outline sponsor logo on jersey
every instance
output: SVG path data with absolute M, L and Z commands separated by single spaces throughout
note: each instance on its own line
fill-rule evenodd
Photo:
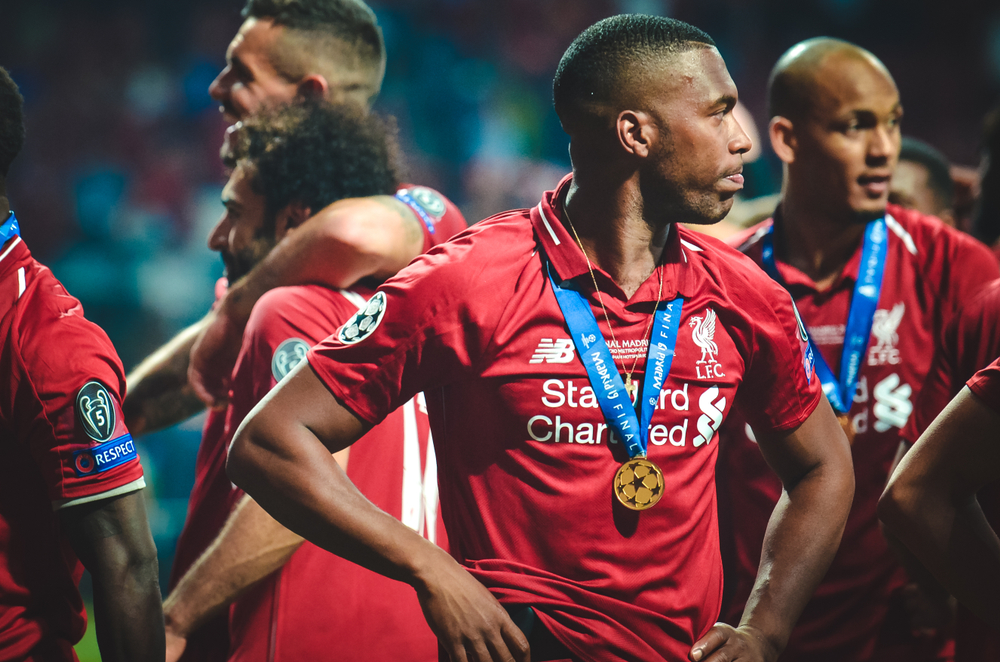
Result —
M 526 423 L 526 432 L 529 439 L 536 442 L 582 444 L 618 444 L 619 440 L 608 427 L 600 411 L 599 404 L 589 380 L 585 379 L 548 379 L 542 384 L 541 411 L 529 417 Z M 649 440 L 651 447 L 669 445 L 676 448 L 705 446 L 714 436 L 724 417 L 727 399 L 716 384 L 704 390 L 700 384 L 685 382 L 672 388 L 661 389 L 653 405 L 655 411 L 664 411 L 669 418 L 656 417 L 657 423 L 650 425 Z M 692 410 L 695 401 L 701 411 Z
M 345 344 L 355 344 L 362 341 L 371 335 L 383 319 L 386 308 L 386 297 L 384 292 L 379 291 L 350 319 L 341 327 L 338 333 L 338 339 Z
M 292 369 L 306 358 L 310 345 L 304 340 L 297 338 L 289 338 L 281 343 L 275 350 L 272 359 L 271 365 L 272 375 L 276 382 L 280 382 Z
M 725 376 L 721 366 L 715 357 L 720 352 L 714 340 L 717 322 L 717 314 L 710 308 L 706 308 L 705 314 L 701 316 L 692 316 L 689 321 L 688 326 L 692 328 L 692 339 L 696 346 L 701 349 L 701 358 L 696 361 L 696 372 L 699 379 L 707 379 L 720 378 Z
M 909 384 L 903 383 L 898 375 L 894 373 L 877 383 L 873 389 L 873 394 L 875 402 L 872 409 L 875 419 L 873 427 L 878 432 L 886 432 L 893 427 L 902 428 L 906 423 L 913 409 L 911 401 L 912 389 Z
M 77 477 L 82 477 L 100 473 L 121 465 L 138 458 L 132 435 L 126 434 L 115 439 L 87 449 L 78 450 L 73 453 L 74 469 Z
M 112 396 L 104 385 L 97 381 L 89 381 L 79 391 L 76 400 L 76 407 L 77 415 L 86 435 L 97 442 L 104 442 L 109 440 L 113 434 L 116 426 L 116 415 L 115 406 Z
M 702 413 L 697 422 L 698 435 L 693 440 L 694 447 L 698 447 L 711 441 L 724 419 L 724 413 L 726 405 L 726 397 L 719 398 L 719 390 L 718 386 L 712 386 L 702 393 L 699 399 L 699 407 Z
M 900 353 L 896 346 L 899 339 L 897 331 L 905 312 L 905 303 L 901 302 L 893 306 L 891 310 L 880 309 L 875 311 L 872 326 L 872 333 L 875 337 L 876 341 L 875 345 L 869 348 L 868 357 L 869 366 L 896 365 L 900 363 Z
M 561 364 L 570 363 L 574 358 L 574 345 L 572 339 L 558 339 L 542 338 L 539 343 L 529 362 L 530 364 L 547 363 L 552 363 Z M 593 343 L 596 339 L 591 335 L 588 342 L 584 339 L 585 347 L 589 348 L 589 343 Z

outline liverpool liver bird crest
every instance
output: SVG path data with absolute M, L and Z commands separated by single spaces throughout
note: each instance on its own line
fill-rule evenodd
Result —
M 718 352 L 718 347 L 714 340 L 717 317 L 715 312 L 711 309 L 707 307 L 704 317 L 692 316 L 689 322 L 689 326 L 692 327 L 692 338 L 694 342 L 702 351 L 701 359 L 696 364 L 717 363 L 715 356 Z

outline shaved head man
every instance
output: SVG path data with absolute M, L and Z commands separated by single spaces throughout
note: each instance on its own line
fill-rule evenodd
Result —
M 774 217 L 729 240 L 789 291 L 810 334 L 820 380 L 852 444 L 857 491 L 840 550 L 817 593 L 804 611 L 782 659 L 806 662 L 854 662 L 933 659 L 947 642 L 940 633 L 943 622 L 920 621 L 913 605 L 939 606 L 903 570 L 879 530 L 875 508 L 900 446 L 899 432 L 913 409 L 913 399 L 925 380 L 936 341 L 959 305 L 1000 272 L 989 251 L 972 239 L 944 225 L 939 219 L 889 204 L 890 183 L 899 159 L 903 110 L 896 84 L 883 63 L 868 50 L 840 40 L 816 37 L 793 46 L 777 62 L 769 80 L 770 142 L 783 164 L 782 196 Z M 755 574 L 771 510 L 782 497 L 782 486 L 768 474 L 752 424 L 733 417 L 723 427 L 719 474 L 725 476 L 719 505 L 732 521 L 732 540 L 724 543 L 734 594 L 722 617 L 734 623 L 739 618 Z

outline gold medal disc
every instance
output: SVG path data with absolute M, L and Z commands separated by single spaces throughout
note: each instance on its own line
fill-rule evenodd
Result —
M 853 445 L 855 438 L 856 432 L 853 425 L 850 420 L 849 416 L 845 414 L 838 415 L 838 420 L 846 435 L 850 445 Z
M 633 510 L 640 511 L 650 508 L 658 502 L 663 495 L 664 487 L 664 480 L 662 471 L 653 463 L 644 457 L 636 457 L 624 463 L 617 472 L 614 480 L 613 489 L 618 500 L 626 507 Z

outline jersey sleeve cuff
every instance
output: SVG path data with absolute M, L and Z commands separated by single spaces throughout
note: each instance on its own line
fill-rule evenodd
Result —
M 109 498 L 137 491 L 145 487 L 144 477 L 141 477 L 131 482 L 101 493 L 75 498 L 57 500 L 53 501 L 53 510 L 60 510 L 67 507 L 79 505 Z

